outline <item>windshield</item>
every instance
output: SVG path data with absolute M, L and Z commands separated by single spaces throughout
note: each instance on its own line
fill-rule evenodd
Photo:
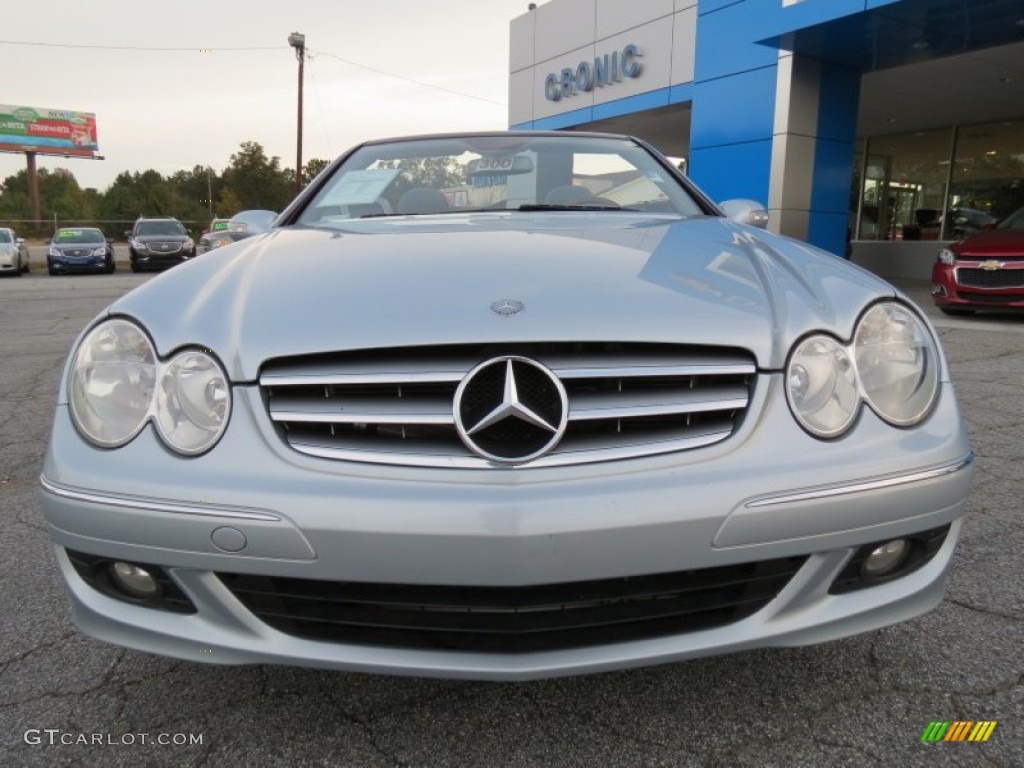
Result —
M 395 215 L 420 215 L 502 210 L 549 211 L 641 211 L 686 216 L 704 213 L 678 180 L 646 150 L 629 139 L 581 137 L 568 133 L 563 136 L 533 136 L 497 135 L 425 139 L 366 145 L 358 150 L 339 167 L 300 215 L 299 224 L 326 224 L 353 219 Z
M 1008 216 L 997 225 L 997 229 L 1004 230 L 1017 230 L 1024 229 L 1024 208 L 1021 208 Z
M 97 229 L 60 229 L 53 240 L 57 244 L 103 244 L 105 239 L 101 231 Z
M 187 234 L 183 226 L 177 221 L 155 221 L 149 221 L 139 222 L 136 226 L 136 236 L 184 236 Z

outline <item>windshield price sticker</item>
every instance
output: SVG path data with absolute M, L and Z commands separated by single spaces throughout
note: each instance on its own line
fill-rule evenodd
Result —
M 378 200 L 386 188 L 399 173 L 400 169 L 372 169 L 346 172 L 339 182 L 335 184 L 321 204 L 326 205 L 342 205 L 374 203 Z

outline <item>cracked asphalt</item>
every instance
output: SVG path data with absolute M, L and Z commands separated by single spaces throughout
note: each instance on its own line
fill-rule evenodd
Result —
M 987 316 L 955 320 L 936 316 L 978 459 L 975 485 L 944 604 L 922 618 L 869 634 L 813 647 L 743 653 L 639 670 L 521 684 L 475 683 L 380 677 L 280 667 L 218 667 L 165 659 L 96 642 L 76 632 L 35 493 L 63 359 L 80 328 L 111 300 L 147 278 L 140 276 L 48 278 L 36 271 L 30 276 L 0 280 L 0 636 L 0 766 L 634 766 L 1024 766 L 1024 519 L 1024 317 Z M 921 744 L 920 735 L 932 720 L 998 720 L 989 742 Z M 202 744 L 164 745 L 154 743 L 159 734 L 201 735 Z M 60 744 L 94 736 L 114 743 Z M 922 285 L 904 286 L 919 297 Z

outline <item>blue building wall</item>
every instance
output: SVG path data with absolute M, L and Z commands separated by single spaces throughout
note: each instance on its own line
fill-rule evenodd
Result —
M 692 81 L 512 126 L 516 128 L 559 129 L 687 101 L 691 102 L 689 174 L 716 200 L 746 196 L 770 204 L 778 221 L 791 214 L 781 228 L 833 253 L 845 253 L 860 77 L 865 71 L 890 67 L 922 58 L 922 46 L 933 57 L 1012 42 L 1019 38 L 1019 15 L 1024 0 L 986 0 L 975 3 L 932 0 L 696 0 L 697 18 Z M 796 54 L 783 75 L 799 70 L 802 77 L 799 90 L 779 78 L 780 50 Z M 792 124 L 781 128 L 776 111 L 783 111 Z

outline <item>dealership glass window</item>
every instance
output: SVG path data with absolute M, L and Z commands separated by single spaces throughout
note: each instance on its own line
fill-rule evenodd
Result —
M 952 239 L 967 236 L 993 221 L 1003 218 L 1024 205 L 1024 119 L 980 125 L 962 126 L 958 130 L 950 188 L 950 221 L 945 236 Z
M 871 138 L 866 142 L 865 157 L 862 161 L 863 182 L 859 213 L 858 238 L 868 240 L 904 240 L 939 239 L 942 229 L 943 205 L 949 173 L 950 155 L 952 144 L 952 128 Z
M 978 125 L 965 125 L 938 130 L 859 139 L 856 144 L 851 211 L 857 240 L 960 239 L 1024 206 L 1024 119 Z

